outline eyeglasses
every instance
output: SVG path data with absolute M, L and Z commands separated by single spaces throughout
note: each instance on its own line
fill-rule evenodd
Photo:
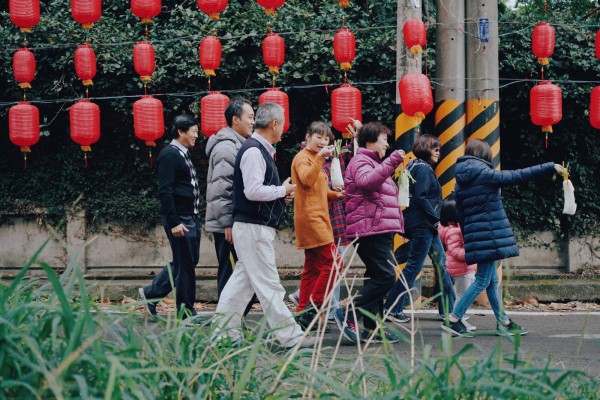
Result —
M 440 148 L 434 148 L 433 151 L 437 153 L 441 152 L 440 151 Z

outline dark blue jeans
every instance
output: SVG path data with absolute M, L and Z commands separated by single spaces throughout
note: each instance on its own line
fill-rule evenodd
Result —
M 438 301 L 438 310 L 441 316 L 447 316 L 454 306 L 455 296 L 451 278 L 446 269 L 446 260 L 445 253 L 442 242 L 437 234 L 426 228 L 421 229 L 415 229 L 412 233 L 408 258 L 403 274 L 407 282 L 409 288 L 413 287 L 416 278 L 422 270 L 425 260 L 428 254 L 432 261 L 437 281 L 442 283 L 440 284 L 442 294 Z M 408 290 L 404 285 L 400 279 L 398 279 L 389 293 L 384 307 L 386 310 L 390 308 L 399 296 L 400 298 L 392 310 L 393 313 L 397 313 L 402 312 L 407 301 Z
M 189 231 L 185 233 L 184 237 L 177 238 L 173 236 L 166 217 L 162 215 L 162 223 L 172 249 L 173 261 L 170 263 L 175 287 L 175 295 L 177 308 L 178 312 L 183 310 L 183 317 L 196 314 L 193 307 L 196 295 L 196 285 L 195 268 L 199 260 L 200 241 L 201 235 L 200 228 L 200 224 L 197 216 L 179 216 L 181 221 Z M 145 295 L 147 299 L 160 299 L 166 296 L 173 290 L 167 267 L 165 267 L 154 279 L 150 285 L 144 288 Z

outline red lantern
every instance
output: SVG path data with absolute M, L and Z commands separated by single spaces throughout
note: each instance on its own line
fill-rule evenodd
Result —
M 93 81 L 92 81 L 96 74 L 96 58 L 95 54 L 93 50 L 89 44 L 78 46 L 78 47 L 74 54 L 75 62 L 75 67 L 77 76 L 81 79 L 84 86 L 88 86 L 93 85 Z
M 40 19 L 40 0 L 9 0 L 9 10 L 11 22 L 20 28 L 21 32 L 31 32 L 31 28 L 39 23 Z
M 421 73 L 411 73 L 404 76 L 399 83 L 399 90 L 401 107 L 403 112 L 408 115 L 416 118 L 419 120 L 419 124 L 433 108 L 433 99 L 431 85 L 428 77 Z
M 145 141 L 145 145 L 153 147 L 156 146 L 155 141 L 156 140 L 163 136 L 165 129 L 164 122 L 163 105 L 161 101 L 150 96 L 143 96 L 141 99 L 136 101 L 133 106 L 134 130 L 136 138 Z
M 426 45 L 426 27 L 424 23 L 421 19 L 411 19 L 406 21 L 403 27 L 403 32 L 404 38 L 406 45 L 410 48 L 413 55 L 422 52 L 422 48 Z
M 595 38 L 595 50 L 596 58 L 600 59 L 600 30 L 598 31 L 597 32 Z
M 548 81 L 544 81 L 533 87 L 530 93 L 530 110 L 532 123 L 536 125 L 541 126 L 546 138 L 546 147 L 547 149 L 548 133 L 553 133 L 552 126 L 557 123 L 562 119 L 562 93 L 560 87 Z
M 228 5 L 228 0 L 198 0 L 197 2 L 198 6 L 202 12 L 208 14 L 209 18 L 213 20 L 220 20 L 220 13 L 223 12 Z
M 276 14 L 276 10 L 275 9 L 281 6 L 285 3 L 285 0 L 257 0 L 258 4 L 263 7 L 265 8 L 265 13 L 268 15 L 272 15 Z
M 200 107 L 201 111 L 201 131 L 207 138 L 218 132 L 222 128 L 227 126 L 227 122 L 224 113 L 230 101 L 228 97 L 218 92 L 212 92 L 201 99 Z
M 335 129 L 341 132 L 346 137 L 352 137 L 350 133 L 347 130 L 348 125 L 352 124 L 354 119 L 362 122 L 362 94 L 358 89 L 348 84 L 343 84 L 332 92 L 331 102 L 332 112 L 332 124 Z
M 351 69 L 351 63 L 354 59 L 356 54 L 356 46 L 354 34 L 347 28 L 341 28 L 334 36 L 334 56 L 337 62 L 339 63 L 342 70 L 347 71 Z
M 279 74 L 279 68 L 283 65 L 285 57 L 285 50 L 284 39 L 276 33 L 269 33 L 263 41 L 262 48 L 263 58 L 265 63 L 269 68 L 269 72 L 273 74 Z
M 154 48 L 151 43 L 144 41 L 140 41 L 134 46 L 133 57 L 134 68 L 136 72 L 140 75 L 140 79 L 144 82 L 150 81 L 152 80 L 151 76 L 155 70 L 155 52 Z
M 39 111 L 38 108 L 26 102 L 20 102 L 9 109 L 9 140 L 15 145 L 21 147 L 21 151 L 25 153 L 31 151 L 30 147 L 38 142 L 40 138 Z
M 283 133 L 285 133 L 289 130 L 290 124 L 289 100 L 288 95 L 277 88 L 270 88 L 265 92 L 260 95 L 258 101 L 259 105 L 269 102 L 274 103 L 280 105 L 284 109 L 284 113 L 285 121 L 283 129 Z
M 100 136 L 100 111 L 99 107 L 88 99 L 81 99 L 71 107 L 69 112 L 70 118 L 70 126 L 71 128 L 70 135 L 73 141 L 80 145 L 82 150 L 85 152 L 91 151 L 91 145 L 99 140 Z M 87 155 L 85 155 L 85 160 L 87 166 Z
M 13 73 L 15 78 L 19 84 L 22 89 L 31 88 L 30 82 L 34 79 L 36 68 L 36 64 L 34 55 L 29 49 L 25 48 L 20 48 L 14 53 L 13 58 Z
M 596 86 L 591 92 L 590 111 L 590 122 L 593 127 L 600 130 L 600 86 Z
M 71 0 L 71 13 L 74 20 L 81 24 L 83 29 L 92 29 L 94 23 L 98 21 L 102 14 L 102 0 Z
M 222 49 L 221 44 L 219 40 L 216 36 L 212 35 L 205 38 L 201 41 L 199 48 L 199 58 L 200 64 L 204 71 L 205 76 L 216 76 L 215 71 L 220 65 L 222 53 Z
M 156 17 L 160 13 L 161 9 L 161 0 L 131 0 L 131 9 L 134 15 L 141 19 L 141 23 L 153 23 L 152 18 Z
M 550 23 L 538 23 L 534 29 L 532 35 L 532 45 L 533 53 L 538 59 L 538 64 L 545 65 L 549 64 L 548 58 L 552 56 L 555 44 L 555 30 Z

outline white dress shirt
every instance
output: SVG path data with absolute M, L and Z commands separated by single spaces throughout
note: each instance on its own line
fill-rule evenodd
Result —
M 240 161 L 240 168 L 242 173 L 242 177 L 244 185 L 244 194 L 248 200 L 252 201 L 265 202 L 272 201 L 286 196 L 286 191 L 283 186 L 267 185 L 263 185 L 266 168 L 266 162 L 258 148 L 254 147 L 245 151 Z M 276 150 L 270 143 L 259 134 L 254 132 L 251 137 L 255 139 L 267 150 L 271 157 L 274 157 Z

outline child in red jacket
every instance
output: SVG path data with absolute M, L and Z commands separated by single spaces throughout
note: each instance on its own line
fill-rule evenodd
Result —
M 443 201 L 440 217 L 440 223 L 438 227 L 439 236 L 446 250 L 446 268 L 453 281 L 456 295 L 456 301 L 457 303 L 475 279 L 476 264 L 467 265 L 465 261 L 465 254 L 464 241 L 458 221 L 456 210 L 456 201 L 450 197 Z M 474 331 L 476 327 L 466 322 L 464 317 L 463 322 L 469 331 Z

